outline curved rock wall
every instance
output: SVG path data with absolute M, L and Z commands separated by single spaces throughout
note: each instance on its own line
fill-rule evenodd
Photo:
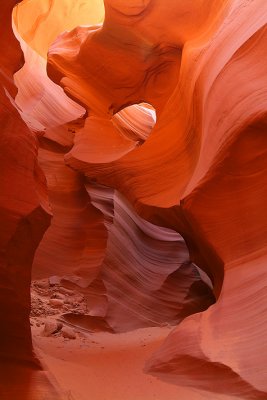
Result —
M 129 225 L 123 235 L 129 238 L 124 259 L 118 260 L 118 254 L 125 245 L 122 239 L 122 230 L 118 208 L 114 195 L 109 198 L 109 208 L 112 215 L 110 221 L 105 211 L 90 199 L 90 189 L 87 195 L 88 184 L 82 173 L 71 169 L 64 164 L 64 155 L 75 145 L 75 151 L 83 158 L 91 158 L 93 163 L 108 163 L 119 159 L 144 144 L 156 122 L 156 112 L 151 104 L 143 103 L 131 105 L 111 116 L 89 112 L 68 97 L 63 90 L 48 78 L 46 72 L 46 60 L 44 54 L 46 43 L 37 39 L 43 37 L 39 33 L 53 21 L 62 29 L 68 29 L 72 21 L 69 17 L 70 3 L 60 5 L 65 11 L 65 20 L 61 19 L 55 11 L 59 4 L 55 2 L 45 15 L 41 14 L 32 36 L 25 27 L 26 21 L 25 12 L 31 10 L 34 15 L 41 4 L 36 1 L 31 4 L 24 2 L 14 10 L 14 19 L 17 30 L 16 34 L 24 52 L 25 64 L 15 77 L 18 88 L 17 103 L 21 108 L 24 120 L 39 137 L 39 162 L 46 176 L 50 201 L 53 214 L 53 220 L 36 253 L 33 267 L 33 279 L 42 279 L 56 274 L 65 286 L 78 288 L 86 298 L 89 316 L 104 317 L 114 331 L 123 331 L 139 327 L 177 322 L 189 313 L 198 311 L 209 306 L 214 300 L 210 288 L 203 282 L 194 266 L 190 264 L 183 239 L 177 236 L 175 243 L 162 233 L 162 239 L 147 235 L 144 227 L 138 227 L 138 217 L 135 212 L 125 205 L 123 215 Z M 155 48 L 155 53 L 149 62 L 158 65 L 170 54 Z M 80 28 L 77 37 L 83 40 L 83 34 L 99 32 L 100 26 Z M 174 69 L 180 54 L 173 57 L 175 65 L 170 65 L 171 75 L 178 75 Z M 97 15 L 87 12 L 87 23 L 93 23 Z M 132 290 L 132 294 L 123 300 L 118 301 L 122 293 Z M 121 276 L 121 282 L 116 282 L 113 272 L 117 267 L 117 274 Z M 157 98 L 161 98 L 160 89 L 155 87 L 153 91 Z M 155 268 L 153 283 L 149 271 Z M 128 269 L 131 279 L 125 279 L 124 275 Z M 97 105 L 96 99 L 92 99 L 92 109 Z M 164 260 L 164 253 L 166 258 L 166 267 L 160 266 Z M 151 225 L 150 231 L 162 229 Z M 108 190 L 100 187 L 101 196 Z M 73 24 L 77 17 L 73 9 Z M 136 234 L 137 229 L 142 233 L 140 238 Z M 156 60 L 155 55 L 160 55 L 160 60 Z M 140 302 L 140 308 L 133 311 Z M 85 14 L 80 14 L 81 22 Z M 140 247 L 144 240 L 144 250 Z M 144 255 L 148 260 L 142 262 Z M 146 74 L 144 67 L 141 74 Z
M 264 398 L 267 387 L 263 375 L 258 372 L 263 370 L 267 352 L 264 343 L 262 317 L 265 301 L 265 286 L 266 276 L 264 267 L 266 215 L 264 208 L 265 182 L 266 80 L 266 61 L 265 56 L 267 7 L 264 1 L 240 1 L 192 2 L 186 4 L 180 1 L 168 8 L 165 2 L 154 1 L 127 6 L 121 2 L 107 1 L 105 25 L 96 31 L 82 30 L 79 43 L 73 39 L 77 31 L 60 36 L 49 51 L 49 75 L 68 93 L 87 108 L 92 119 L 96 115 L 107 119 L 128 104 L 143 101 L 151 103 L 157 111 L 158 121 L 149 138 L 142 146 L 116 159 L 106 156 L 101 160 L 92 156 L 92 150 L 86 154 L 80 151 L 79 138 L 66 158 L 67 164 L 100 183 L 113 186 L 126 196 L 144 218 L 179 231 L 187 241 L 192 260 L 208 273 L 213 282 L 218 302 L 206 312 L 190 317 L 178 326 L 176 331 L 148 365 L 148 371 L 178 383 L 247 398 Z M 260 350 L 252 351 L 252 336 Z M 163 86 L 163 76 L 168 76 L 168 83 Z M 122 66 L 126 56 L 129 61 L 126 68 Z M 100 67 L 100 59 L 110 60 Z M 160 92 L 160 100 L 154 90 L 155 86 Z M 211 376 L 218 377 L 211 386 Z M 96 49 L 102 57 L 96 58 Z M 182 350 L 178 345 L 185 342 Z M 102 91 L 103 86 L 110 88 Z M 134 22 L 134 34 L 131 28 Z
M 106 289 L 107 304 L 104 316 L 106 320 L 115 332 L 122 332 L 148 326 L 161 326 L 167 324 L 177 324 L 187 315 L 197 312 L 210 306 L 214 301 L 211 289 L 204 283 L 195 266 L 190 263 L 189 256 L 186 245 L 180 235 L 171 230 L 156 226 L 139 217 L 129 203 L 118 193 L 112 191 L 108 188 L 92 185 L 86 185 L 94 205 L 100 209 L 105 216 L 108 233 L 107 245 L 101 271 L 101 278 Z
M 30 310 L 30 295 L 31 267 L 35 251 L 45 231 L 49 225 L 51 216 L 47 198 L 45 178 L 37 162 L 37 139 L 30 131 L 22 119 L 12 96 L 16 95 L 17 89 L 13 81 L 13 75 L 20 66 L 23 59 L 20 47 L 13 34 L 11 26 L 12 21 L 11 14 L 16 1 L 6 1 L 1 10 L 1 47 L 0 66 L 1 70 L 0 79 L 0 124 L 1 128 L 0 145 L 0 179 L 1 183 L 0 206 L 0 223 L 1 227 L 0 240 L 0 323 L 1 327 L 0 336 L 0 356 L 8 358 L 28 359 L 32 357 L 31 335 L 29 318 Z
M 39 161 L 47 180 L 49 199 L 54 217 L 36 253 L 34 264 L 35 279 L 57 274 L 66 285 L 77 285 L 87 298 L 90 316 L 104 317 L 113 329 L 120 332 L 142 326 L 178 323 L 177 327 L 146 366 L 146 371 L 174 383 L 209 391 L 208 398 L 220 393 L 245 399 L 265 399 L 267 391 L 265 375 L 267 352 L 265 343 L 266 277 L 266 155 L 267 97 L 266 86 L 267 4 L 265 0 L 197 0 L 191 1 L 155 0 L 139 1 L 105 0 L 105 16 L 102 2 L 25 0 L 14 10 L 14 30 L 24 52 L 25 64 L 15 77 L 18 94 L 12 76 L 19 69 L 22 55 L 11 28 L 11 11 L 16 2 L 5 2 L 2 15 L 10 24 L 1 24 L 1 30 L 13 46 L 2 45 L 0 83 L 2 140 L 3 183 L 1 216 L 3 213 L 1 285 L 1 320 L 4 326 L 2 343 L 18 343 L 30 352 L 30 337 L 28 320 L 30 268 L 34 253 L 49 222 L 51 212 L 47 202 L 44 178 L 37 163 L 37 135 L 40 144 Z M 213 296 L 199 268 L 210 276 L 217 302 L 204 312 L 213 301 Z M 89 26 L 76 27 L 86 22 Z

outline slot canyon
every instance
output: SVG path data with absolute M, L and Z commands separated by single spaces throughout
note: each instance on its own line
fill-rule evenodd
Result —
M 267 400 L 267 0 L 3 0 L 0 5 L 0 383 L 0 400 Z

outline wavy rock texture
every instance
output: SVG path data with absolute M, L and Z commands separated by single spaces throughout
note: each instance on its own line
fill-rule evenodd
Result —
M 174 229 L 183 235 L 189 247 L 191 259 L 208 273 L 213 282 L 218 302 L 206 312 L 187 318 L 148 364 L 147 370 L 173 382 L 242 398 L 265 398 L 267 390 L 264 374 L 267 351 L 264 338 L 265 326 L 262 317 L 266 304 L 264 260 L 265 253 L 266 215 L 264 208 L 266 192 L 265 166 L 266 162 L 266 58 L 265 54 L 267 10 L 266 2 L 262 0 L 248 1 L 243 0 L 178 3 L 154 1 L 126 3 L 106 0 L 106 17 L 103 27 L 95 30 L 83 28 L 61 35 L 49 49 L 48 71 L 51 78 L 88 110 L 91 131 L 99 131 L 105 141 L 106 133 L 101 131 L 99 126 L 108 126 L 113 115 L 129 104 L 144 102 L 152 104 L 157 111 L 158 121 L 149 138 L 142 146 L 123 155 L 123 150 L 96 156 L 93 149 L 88 150 L 83 147 L 80 134 L 75 138 L 74 147 L 66 157 L 67 164 L 100 183 L 114 187 L 127 197 L 142 217 L 154 223 Z
M 15 24 L 22 37 L 34 51 L 44 58 L 46 58 L 48 49 L 57 36 L 64 31 L 72 29 L 79 25 L 91 25 L 103 23 L 104 13 L 104 5 L 102 0 L 90 0 L 89 2 L 84 0 L 24 0 L 18 4 L 14 11 L 13 15 Z
M 35 251 L 48 225 L 51 217 L 46 194 L 46 188 L 44 176 L 37 163 L 37 140 L 31 133 L 21 118 L 12 97 L 16 92 L 16 88 L 13 82 L 13 73 L 19 68 L 22 57 L 22 52 L 12 33 L 11 24 L 11 17 L 12 9 L 16 2 L 7 1 L 1 11 L 1 17 L 6 22 L 1 24 L 1 31 L 5 28 L 0 37 L 5 39 L 2 45 L 7 59 L 0 58 L 1 71 L 0 80 L 0 93 L 1 109 L 0 113 L 1 129 L 1 156 L 0 160 L 1 188 L 0 204 L 1 222 L 1 234 L 0 241 L 1 245 L 0 272 L 1 276 L 0 309 L 0 321 L 1 325 L 0 340 L 0 357 L 17 358 L 32 358 L 31 339 L 29 318 L 30 308 L 30 292 L 31 266 Z M 6 42 L 10 45 L 6 50 Z
M 63 21 L 56 12 L 57 3 L 42 17 L 31 38 L 21 20 L 25 22 L 25 13 L 32 8 L 26 1 L 14 10 L 14 19 L 18 30 L 17 35 L 23 49 L 25 58 L 25 66 L 15 75 L 18 88 L 17 102 L 23 112 L 23 117 L 27 123 L 40 137 L 39 162 L 46 176 L 49 196 L 54 217 L 35 255 L 33 274 L 34 279 L 46 278 L 56 273 L 66 287 L 78 288 L 86 298 L 90 325 L 92 316 L 104 318 L 114 331 L 125 331 L 135 328 L 166 323 L 173 323 L 183 318 L 186 314 L 204 309 L 213 302 L 213 296 L 209 287 L 203 283 L 195 266 L 187 266 L 189 262 L 184 242 L 180 237 L 173 245 L 168 236 L 160 240 L 146 235 L 141 229 L 146 248 L 135 258 L 134 253 L 139 251 L 137 244 L 130 237 L 139 228 L 129 215 L 128 217 L 129 255 L 123 260 L 118 260 L 118 247 L 122 249 L 123 243 L 118 210 L 115 214 L 115 202 L 113 194 L 109 200 L 113 216 L 110 222 L 113 227 L 107 226 L 107 216 L 105 210 L 99 210 L 90 204 L 90 196 L 86 193 L 83 175 L 70 169 L 64 162 L 64 154 L 69 151 L 75 139 L 75 149 L 80 156 L 91 157 L 93 162 L 108 162 L 119 159 L 144 143 L 148 137 L 156 121 L 156 114 L 152 105 L 142 103 L 127 107 L 109 119 L 101 115 L 90 116 L 83 121 L 84 109 L 65 95 L 61 88 L 52 82 L 46 75 L 46 61 L 43 50 L 46 45 L 40 38 L 44 27 L 48 27 L 51 19 L 63 27 Z M 72 9 L 70 3 L 65 12 L 64 29 L 70 26 L 68 10 Z M 166 261 L 170 266 L 161 271 L 160 263 L 166 254 L 171 259 Z M 116 268 L 121 276 L 121 284 L 115 282 L 113 272 Z M 132 285 L 132 296 L 121 300 L 121 293 L 131 290 Z M 151 271 L 154 265 L 158 265 L 158 270 L 154 272 L 154 283 L 152 284 Z M 132 283 L 128 283 L 124 276 L 129 269 Z M 143 253 L 147 254 L 147 266 L 142 264 Z M 140 309 L 133 310 L 138 301 L 144 303 Z M 179 296 L 175 293 L 176 284 L 181 286 Z M 100 27 L 90 28 L 80 30 L 93 32 Z M 87 12 L 87 22 L 93 22 L 91 14 Z M 136 214 L 127 207 L 124 212 L 126 218 L 127 212 Z M 102 196 L 109 189 L 99 188 Z M 168 284 L 174 292 L 168 295 Z M 84 326 L 87 319 L 83 317 L 80 322 Z M 74 12 L 73 23 L 78 22 Z M 136 236 L 136 241 L 141 243 L 142 239 Z M 173 253 L 174 261 L 167 253 Z M 32 6 L 35 13 L 37 2 Z M 75 323 L 79 325 L 79 320 L 76 316 Z M 174 275 L 174 283 L 169 283 Z M 74 317 L 67 315 L 68 321 Z M 154 227 L 156 232 L 161 228 Z M 166 249 L 160 250 L 163 245 Z
M 47 231 L 36 253 L 34 264 L 34 277 L 38 279 L 45 278 L 55 274 L 59 276 L 66 287 L 77 287 L 86 296 L 89 316 L 97 316 L 104 317 L 114 331 L 118 332 L 146 326 L 157 326 L 167 322 L 173 324 L 189 314 L 207 308 L 213 301 L 212 292 L 202 280 L 196 268 L 190 264 L 186 247 L 181 237 L 174 232 L 155 226 L 140 218 L 127 202 L 111 189 L 84 183 L 81 175 L 64 165 L 64 148 L 43 138 L 39 152 L 39 161 L 47 179 L 50 199 L 54 216 L 51 226 Z M 145 125 L 141 130 L 139 121 L 138 129 L 133 130 L 134 123 L 123 114 L 116 118 L 116 123 L 124 134 L 132 132 L 131 137 L 135 135 L 136 141 L 126 139 L 134 148 L 145 135 Z M 133 112 L 139 111 L 149 129 L 152 122 L 150 110 L 134 107 Z M 91 138 L 91 131 L 85 126 L 77 135 L 86 133 Z M 87 320 L 83 317 L 80 322 L 84 327 Z M 74 321 L 79 326 L 79 318 Z M 127 109 L 128 114 L 131 115 L 131 110 Z M 128 297 L 122 294 L 128 292 Z M 108 150 L 104 141 L 103 146 Z M 85 192 L 85 186 L 89 195 Z
M 202 280 L 197 268 L 190 263 L 187 248 L 182 238 L 175 232 L 168 229 L 155 226 L 140 218 L 133 209 L 122 196 L 108 188 L 86 185 L 87 189 L 92 199 L 93 204 L 101 210 L 105 216 L 108 233 L 108 238 L 106 252 L 101 271 L 101 278 L 106 289 L 107 304 L 104 316 L 106 320 L 115 332 L 122 332 L 148 326 L 160 326 L 167 323 L 174 324 L 179 322 L 187 315 L 207 308 L 213 301 L 212 291 Z
M 0 397 L 4 400 L 44 399 L 57 400 L 62 399 L 60 392 L 51 382 L 45 371 L 37 367 L 37 360 L 32 350 L 32 343 L 29 317 L 30 313 L 30 294 L 31 270 L 34 254 L 51 219 L 51 213 L 48 202 L 45 178 L 38 164 L 37 158 L 38 142 L 22 119 L 18 108 L 13 99 L 18 91 L 14 83 L 13 74 L 22 66 L 23 56 L 20 46 L 13 33 L 11 25 L 12 21 L 12 10 L 17 2 L 8 0 L 1 4 L 0 21 L 0 41 L 1 45 L 0 66 L 0 124 L 1 128 L 0 143 L 0 180 L 1 184 L 0 201 L 0 324 Z
M 169 382 L 205 391 L 211 400 L 219 394 L 231 399 L 263 399 L 267 398 L 266 371 L 267 347 L 265 342 L 267 216 L 265 207 L 267 191 L 266 178 L 267 76 L 266 72 L 267 4 L 265 0 L 196 0 L 192 1 L 154 0 L 105 0 L 105 15 L 102 1 L 42 0 L 24 0 L 13 10 L 14 26 L 12 32 L 11 13 L 17 1 L 5 1 L 1 8 L 0 39 L 3 51 L 0 56 L 1 144 L 1 228 L 0 354 L 25 360 L 32 357 L 29 317 L 30 300 L 29 291 L 31 267 L 35 251 L 33 276 L 38 279 L 57 274 L 66 287 L 78 287 L 87 299 L 88 315 L 84 317 L 69 315 L 65 318 L 85 328 L 93 318 L 103 320 L 117 333 L 141 327 L 168 324 L 179 324 L 147 364 L 145 371 Z M 24 54 L 25 63 L 21 70 L 22 54 L 14 33 L 19 41 Z M 48 202 L 43 171 L 46 177 L 51 211 Z M 208 308 L 213 301 L 212 288 L 218 302 Z M 48 230 L 52 210 L 54 217 Z

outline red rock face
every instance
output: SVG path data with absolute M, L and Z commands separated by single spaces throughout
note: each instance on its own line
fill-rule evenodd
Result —
M 78 100 L 88 107 L 90 115 L 112 113 L 125 106 L 123 95 L 132 102 L 140 101 L 140 97 L 156 107 L 159 117 L 153 133 L 143 146 L 108 164 L 93 159 L 91 155 L 81 156 L 75 146 L 66 158 L 68 164 L 103 183 L 112 185 L 125 194 L 143 216 L 153 222 L 165 224 L 183 234 L 189 246 L 192 259 L 208 272 L 213 281 L 218 302 L 205 313 L 188 319 L 178 327 L 176 331 L 148 365 L 148 370 L 180 384 L 190 385 L 231 395 L 238 393 L 248 398 L 264 398 L 266 389 L 263 377 L 257 370 L 257 352 L 252 356 L 251 338 L 255 336 L 264 355 L 261 359 L 265 364 L 266 351 L 260 327 L 262 318 L 257 305 L 253 317 L 244 316 L 256 300 L 262 307 L 265 302 L 264 286 L 265 276 L 263 267 L 266 219 L 264 209 L 265 187 L 262 183 L 264 178 L 266 102 L 265 83 L 266 78 L 264 48 L 266 41 L 266 5 L 262 2 L 247 3 L 241 1 L 232 3 L 211 2 L 205 14 L 192 4 L 190 17 L 184 19 L 181 27 L 169 22 L 176 14 L 167 14 L 149 33 L 145 28 L 155 17 L 160 8 L 147 6 L 147 13 L 144 18 L 141 10 L 125 8 L 118 12 L 119 3 L 108 2 L 106 21 L 102 30 L 82 34 L 83 39 L 71 57 L 68 48 L 77 46 L 70 35 L 60 37 L 50 50 L 49 74 L 74 96 L 75 85 L 91 85 L 90 75 L 94 74 L 93 84 L 96 89 L 100 78 L 97 65 L 99 61 L 93 56 L 96 45 L 108 60 L 113 50 L 120 62 L 113 61 L 109 74 L 104 73 L 105 85 L 113 88 L 117 85 L 116 97 L 111 100 L 107 91 L 102 96 L 100 86 L 97 91 L 107 109 L 94 107 L 92 99 L 76 94 Z M 184 48 L 179 78 L 166 70 L 172 90 L 161 93 L 161 103 L 155 98 L 148 82 L 157 78 L 161 88 L 161 77 L 158 70 L 159 53 L 155 57 L 155 51 L 164 46 L 167 55 L 172 54 L 176 72 L 178 71 L 178 51 L 169 53 L 165 43 L 168 37 L 168 43 Z M 124 46 L 116 34 L 123 32 L 125 38 L 137 48 L 143 48 L 143 39 L 152 41 L 153 45 L 148 48 L 145 71 L 150 71 L 154 64 L 152 77 L 147 75 L 146 85 L 139 85 L 138 80 L 145 81 L 138 63 L 144 67 L 144 61 L 134 56 L 135 64 L 129 61 L 126 69 L 122 67 L 124 56 L 130 48 L 123 53 L 113 49 Z M 73 80 L 73 66 L 85 58 L 85 54 L 92 54 L 85 69 L 79 68 L 78 79 Z M 141 73 L 135 75 L 131 97 L 121 82 L 127 81 L 135 69 Z M 156 36 L 162 20 L 168 21 L 163 37 Z M 135 18 L 135 35 L 124 25 Z M 258 299 L 252 301 L 245 289 L 248 284 L 251 290 Z M 254 260 L 256 270 L 253 287 L 250 271 Z M 178 344 L 185 341 L 186 345 L 181 353 Z M 237 15 L 241 24 L 237 30 L 236 20 Z M 60 51 L 66 42 L 66 54 Z M 181 12 L 182 6 L 177 5 L 177 13 Z M 250 14 L 250 25 L 245 23 Z M 112 42 L 107 40 L 112 31 Z M 214 381 L 211 387 L 210 380 L 214 374 Z M 221 380 L 228 383 L 224 388 Z
M 65 320 L 85 329 L 99 322 L 113 332 L 124 332 L 142 327 L 178 325 L 146 365 L 145 371 L 177 385 L 206 391 L 209 399 L 219 394 L 242 399 L 263 399 L 267 398 L 266 373 L 267 346 L 265 342 L 267 213 L 266 206 L 267 55 L 267 4 L 265 0 L 196 0 L 192 1 L 154 0 L 105 0 L 105 15 L 102 1 L 24 1 L 14 9 L 12 30 L 11 14 L 16 1 L 5 2 L 2 8 L 0 36 L 4 38 L 0 58 L 1 140 L 1 223 L 0 316 L 1 320 L 0 353 L 26 359 L 31 356 L 31 340 L 29 323 L 31 264 L 34 279 L 46 279 L 54 275 L 64 288 L 79 291 L 84 297 L 87 311 L 82 316 L 71 312 L 64 316 Z
M 1 25 L 0 31 L 1 35 L 1 46 L 2 50 L 0 58 L 1 66 L 1 79 L 2 85 L 5 84 L 14 97 L 16 91 L 13 82 L 13 74 L 22 66 L 23 62 L 23 55 L 20 48 L 19 44 L 14 36 L 12 28 L 12 13 L 13 7 L 19 2 L 15 0 L 9 0 L 4 3 L 1 7 L 1 15 L 0 19 Z
M 0 91 L 1 108 L 0 112 L 1 130 L 0 147 L 1 151 L 0 164 L 1 186 L 0 205 L 1 233 L 0 240 L 1 246 L 0 267 L 1 281 L 0 302 L 0 321 L 1 325 L 0 340 L 0 351 L 1 357 L 22 358 L 30 358 L 32 351 L 29 319 L 30 307 L 30 294 L 31 266 L 35 251 L 50 221 L 50 213 L 47 200 L 45 179 L 37 161 L 37 141 L 35 137 L 29 130 L 21 118 L 12 97 L 16 92 L 16 88 L 13 82 L 13 74 L 20 66 L 22 55 L 19 45 L 12 32 L 11 25 L 11 17 L 12 9 L 16 2 L 5 2 L 3 14 L 1 10 L 1 25 L 1 38 L 4 38 L 0 62 L 1 66 Z

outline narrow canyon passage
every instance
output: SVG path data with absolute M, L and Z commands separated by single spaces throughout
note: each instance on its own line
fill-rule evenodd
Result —
M 5 0 L 0 6 L 0 385 L 0 400 L 267 400 L 267 344 L 266 340 L 267 268 L 267 216 L 266 207 L 267 185 L 267 2 L 263 0 Z

